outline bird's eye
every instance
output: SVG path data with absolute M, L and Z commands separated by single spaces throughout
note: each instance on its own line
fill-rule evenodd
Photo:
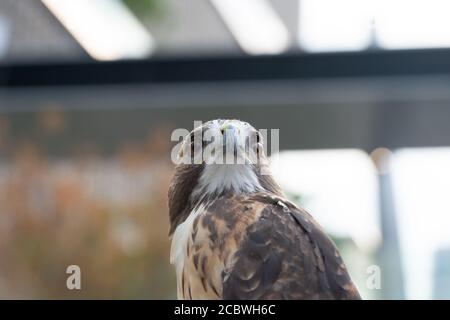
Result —
M 258 130 L 257 132 L 256 130 L 256 153 L 258 158 L 258 160 L 261 154 L 260 147 L 261 149 L 261 135 Z
M 201 132 L 199 131 L 195 133 L 190 134 L 190 145 L 191 155 L 194 156 L 195 154 L 195 152 L 201 152 L 201 151 L 209 142 L 204 140 L 204 131 Z
M 190 149 L 192 157 L 194 155 L 195 145 L 195 137 L 193 133 L 192 133 L 190 137 Z

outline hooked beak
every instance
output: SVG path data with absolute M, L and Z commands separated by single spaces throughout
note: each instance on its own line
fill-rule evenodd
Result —
M 229 124 L 225 124 L 221 126 L 220 131 L 222 132 L 223 138 L 223 152 L 225 153 L 232 150 L 235 157 L 237 156 L 238 149 L 239 135 L 239 129 Z

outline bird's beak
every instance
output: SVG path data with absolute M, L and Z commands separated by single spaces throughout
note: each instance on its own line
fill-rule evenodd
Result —
M 226 125 L 222 125 L 220 129 L 223 135 L 223 140 L 226 141 L 228 140 L 226 139 L 232 139 L 233 141 L 237 138 L 238 130 L 238 129 L 231 125 L 224 124 Z
M 238 147 L 240 130 L 232 125 L 224 123 L 220 128 L 221 131 L 223 136 L 223 144 L 224 152 L 233 150 L 233 155 L 237 156 Z

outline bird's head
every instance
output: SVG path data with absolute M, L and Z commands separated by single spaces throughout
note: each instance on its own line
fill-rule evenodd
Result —
M 227 195 L 265 191 L 280 195 L 281 191 L 269 172 L 267 158 L 264 151 L 264 143 L 262 134 L 247 122 L 236 120 L 226 120 L 220 119 L 207 122 L 196 128 L 185 137 L 181 145 L 178 155 L 176 171 L 169 189 L 169 204 L 171 224 L 171 232 L 180 223 L 186 219 L 192 209 L 200 205 L 206 205 L 219 197 Z
M 262 135 L 252 126 L 246 122 L 235 120 L 226 120 L 220 119 L 207 122 L 196 128 L 185 137 L 178 154 L 178 162 L 183 164 L 228 165 L 244 164 L 255 165 L 266 161 Z

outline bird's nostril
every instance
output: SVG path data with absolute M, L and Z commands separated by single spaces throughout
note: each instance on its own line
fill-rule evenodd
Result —
M 221 134 L 223 135 L 225 131 L 224 129 L 220 129 Z

